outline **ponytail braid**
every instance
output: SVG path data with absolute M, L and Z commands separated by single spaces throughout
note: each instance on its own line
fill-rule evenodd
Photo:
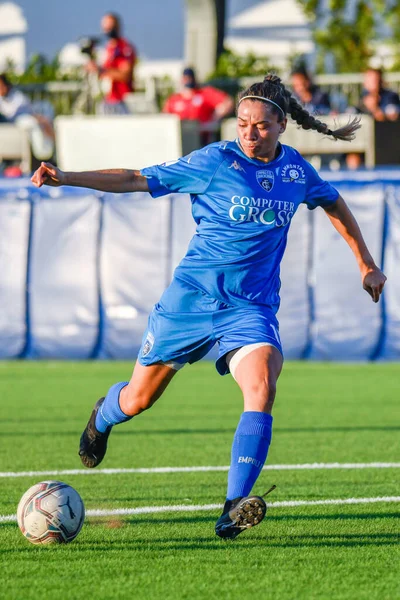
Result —
M 337 129 L 333 130 L 329 129 L 328 125 L 317 119 L 308 112 L 296 99 L 288 89 L 284 85 L 276 74 L 268 74 L 262 82 L 254 84 L 239 94 L 238 104 L 246 97 L 254 96 L 259 99 L 265 99 L 266 102 L 271 101 L 271 108 L 272 112 L 278 115 L 278 119 L 282 120 L 288 113 L 293 120 L 305 130 L 315 130 L 322 134 L 330 136 L 336 140 L 352 141 L 355 137 L 355 133 L 361 126 L 359 117 L 350 118 L 347 124 Z

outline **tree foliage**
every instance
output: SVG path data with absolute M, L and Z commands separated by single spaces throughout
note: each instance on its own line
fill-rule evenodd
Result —
M 349 5 L 348 0 L 329 0 L 328 10 L 324 15 L 323 8 L 326 12 L 326 3 L 319 0 L 297 0 L 312 24 L 314 41 L 317 47 L 317 71 L 323 71 L 327 56 L 331 55 L 334 59 L 336 71 L 341 73 L 363 71 L 368 65 L 375 52 L 374 40 L 376 39 L 380 21 L 386 24 L 392 32 L 392 37 L 394 61 L 393 68 L 400 68 L 400 3 L 396 0 L 356 0 L 354 9 L 355 13 L 354 18 L 349 19 Z
M 400 2 L 397 0 L 393 0 L 389 3 L 388 0 L 375 0 L 378 9 L 383 15 L 386 23 L 389 27 L 391 31 L 391 41 L 393 49 L 394 63 L 393 61 L 392 70 L 396 71 L 400 71 Z
M 79 68 L 70 70 L 67 72 L 61 68 L 57 56 L 53 59 L 49 60 L 44 56 L 40 54 L 33 54 L 26 66 L 24 71 L 20 74 L 16 69 L 12 61 L 8 61 L 6 72 L 10 79 L 15 84 L 40 84 L 50 82 L 71 80 L 75 81 L 82 78 L 81 70 Z
M 229 78 L 233 78 L 237 79 L 242 77 L 255 76 L 263 76 L 271 70 L 276 71 L 271 65 L 270 61 L 267 57 L 259 56 L 250 52 L 245 55 L 240 55 L 226 48 L 223 53 L 219 57 L 215 71 L 209 75 L 208 79 Z
M 268 57 L 263 56 L 259 56 L 251 52 L 244 55 L 237 54 L 229 49 L 225 49 L 218 59 L 216 67 L 214 71 L 208 75 L 207 80 L 209 83 L 223 90 L 232 96 L 236 96 L 240 89 L 243 81 L 247 78 L 259 78 L 262 80 L 267 73 L 272 71 L 277 72 L 279 70 L 272 66 Z

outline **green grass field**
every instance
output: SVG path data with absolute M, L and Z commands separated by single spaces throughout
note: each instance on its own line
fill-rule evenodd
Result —
M 272 506 L 277 502 L 389 497 L 400 496 L 400 468 L 354 468 L 263 470 L 253 492 L 262 493 L 275 483 L 278 487 L 269 499 L 272 505 L 264 522 L 231 542 L 221 541 L 213 532 L 219 510 L 205 510 L 88 518 L 77 539 L 67 546 L 37 547 L 24 540 L 15 522 L 0 521 L 0 599 L 62 598 L 73 599 L 241 599 L 264 598 L 289 599 L 400 599 L 399 503 L 391 501 L 372 503 L 293 506 Z M 94 402 L 115 382 L 129 378 L 132 366 L 127 363 L 44 363 L 0 362 L 0 516 L 15 514 L 20 497 L 32 484 L 45 479 L 60 479 L 78 489 L 88 510 L 184 505 L 204 505 L 224 502 L 227 472 L 137 473 L 4 477 L 5 472 L 81 469 L 76 447 Z M 294 465 L 306 463 L 366 463 L 399 461 L 399 396 L 400 364 L 335 365 L 287 362 L 279 383 L 275 410 L 274 435 L 267 465 Z M 117 427 L 111 436 L 108 454 L 100 468 L 228 466 L 232 436 L 242 409 L 240 392 L 230 377 L 219 378 L 212 363 L 202 363 L 182 370 L 153 409 L 127 424 Z

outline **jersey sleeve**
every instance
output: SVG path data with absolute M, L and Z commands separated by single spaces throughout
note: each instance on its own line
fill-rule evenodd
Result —
M 333 205 L 337 200 L 339 196 L 339 192 L 328 182 L 322 179 L 312 165 L 306 162 L 307 178 L 307 187 L 305 200 L 303 201 L 311 211 L 319 206 L 323 208 Z
M 142 169 L 141 174 L 147 178 L 148 182 L 149 192 L 153 197 L 157 197 L 171 193 L 178 193 L 201 194 L 205 192 L 210 184 L 223 158 L 214 152 L 209 152 L 209 148 L 207 147 L 200 150 L 195 151 L 188 155 L 177 160 L 163 163 Z

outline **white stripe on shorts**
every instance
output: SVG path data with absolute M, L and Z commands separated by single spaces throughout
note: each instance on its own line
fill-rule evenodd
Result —
M 262 347 L 266 346 L 270 346 L 277 347 L 273 344 L 268 342 L 260 342 L 246 345 L 231 351 L 226 355 L 226 362 L 232 376 L 236 381 L 235 373 L 238 366 L 242 359 L 250 353 L 255 350 Z

